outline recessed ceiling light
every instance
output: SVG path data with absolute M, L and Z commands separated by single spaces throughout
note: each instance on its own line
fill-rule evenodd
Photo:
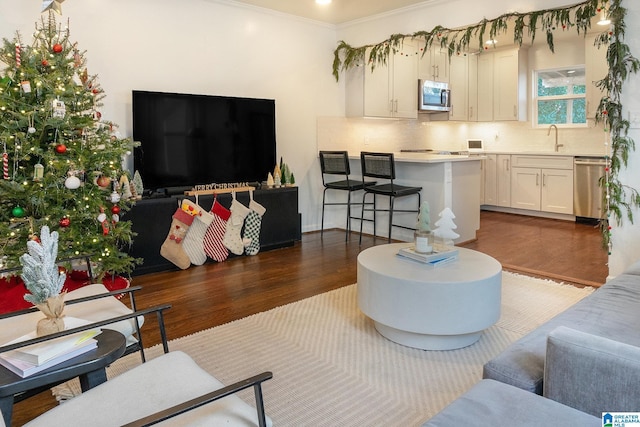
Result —
M 319 4 L 323 5 L 331 3 L 331 0 L 315 0 L 316 3 Z

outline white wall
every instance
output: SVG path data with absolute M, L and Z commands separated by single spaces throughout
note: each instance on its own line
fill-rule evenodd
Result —
M 277 153 L 290 165 L 300 189 L 300 210 L 304 221 L 313 216 L 308 213 L 318 209 L 316 188 L 319 175 L 317 168 L 316 117 L 323 115 L 342 115 L 344 110 L 343 90 L 330 73 L 336 41 L 335 27 L 222 0 L 108 0 L 73 0 L 62 3 L 63 16 L 57 19 L 64 24 L 70 20 L 71 40 L 77 41 L 80 49 L 86 49 L 89 74 L 97 74 L 106 96 L 102 110 L 104 119 L 114 121 L 124 136 L 131 136 L 131 93 L 132 89 L 276 99 Z M 41 1 L 0 0 L 0 37 L 11 39 L 19 29 L 24 42 L 30 43 L 35 22 L 48 14 L 40 14 Z

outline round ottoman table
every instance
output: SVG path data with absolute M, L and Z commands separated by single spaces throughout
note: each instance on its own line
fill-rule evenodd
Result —
M 456 248 L 459 252 L 457 260 L 436 267 L 397 255 L 401 248 L 412 246 L 408 243 L 377 245 L 363 251 L 358 255 L 357 276 L 357 297 L 360 310 L 373 320 L 376 330 L 385 337 L 399 344 L 426 350 L 447 350 L 460 348 L 476 343 L 483 330 L 496 323 L 500 316 L 501 298 L 501 280 L 502 266 L 497 260 L 483 253 L 463 248 Z

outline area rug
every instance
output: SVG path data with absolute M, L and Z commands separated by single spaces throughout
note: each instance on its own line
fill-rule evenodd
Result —
M 485 331 L 478 342 L 466 348 L 448 351 L 426 351 L 405 347 L 385 339 L 376 332 L 371 321 L 357 308 L 356 285 L 351 285 L 169 342 L 169 349 L 185 351 L 202 367 L 226 385 L 263 371 L 273 371 L 273 379 L 264 383 L 265 409 L 276 426 L 419 426 L 482 378 L 482 365 L 520 337 L 591 293 L 594 288 L 577 288 L 570 285 L 503 272 L 502 311 L 499 322 Z M 119 360 L 108 369 L 108 376 L 113 377 L 141 363 L 139 355 L 133 354 Z M 54 394 L 60 399 L 79 394 L 79 383 L 75 380 L 54 388 Z M 148 357 L 153 358 L 163 353 L 160 345 L 147 350 Z M 247 391 L 239 396 L 253 405 L 252 391 Z

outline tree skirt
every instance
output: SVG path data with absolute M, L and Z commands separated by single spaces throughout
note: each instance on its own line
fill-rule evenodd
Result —
M 0 278 L 0 314 L 7 313 L 32 307 L 32 304 L 24 300 L 24 295 L 28 292 L 22 280 L 19 276 L 9 276 L 11 277 Z M 87 285 L 91 283 L 87 271 L 74 270 L 68 274 L 65 283 L 63 287 L 63 291 L 69 292 Z M 107 273 L 101 283 L 110 291 L 120 290 L 128 288 L 131 285 L 129 280 L 120 276 L 113 277 Z

